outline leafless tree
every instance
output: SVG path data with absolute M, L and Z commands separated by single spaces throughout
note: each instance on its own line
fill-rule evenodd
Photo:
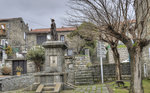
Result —
M 86 40 L 101 40 L 108 43 L 110 46 L 113 52 L 113 56 L 116 64 L 116 78 L 117 80 L 121 80 L 121 76 L 120 63 L 120 56 L 117 49 L 118 43 L 119 40 L 107 34 L 102 34 L 104 33 L 99 32 L 99 30 L 97 26 L 89 22 L 83 22 L 78 28 L 77 26 L 77 31 L 79 32 L 72 32 L 75 33 L 79 33 L 75 35 L 77 35 L 81 37 Z
M 121 77 L 121 73 L 120 60 L 120 55 L 117 48 L 119 40 L 107 34 L 102 34 L 102 32 L 99 36 L 100 38 L 99 39 L 103 41 L 108 43 L 110 46 L 113 53 L 113 57 L 116 65 L 115 69 L 116 68 L 115 72 L 116 70 L 116 80 L 121 80 L 122 78 Z
M 71 0 L 71 4 L 70 8 L 75 12 L 71 14 L 72 20 L 69 22 L 76 22 L 89 21 L 98 26 L 99 31 L 105 34 L 107 34 L 123 42 L 126 46 L 128 50 L 130 56 L 131 66 L 131 78 L 130 93 L 144 93 L 142 85 L 142 72 L 141 65 L 142 67 L 141 58 L 141 53 L 144 47 L 148 44 L 150 40 L 147 38 L 148 34 L 147 23 L 148 25 L 149 8 L 149 0 Z

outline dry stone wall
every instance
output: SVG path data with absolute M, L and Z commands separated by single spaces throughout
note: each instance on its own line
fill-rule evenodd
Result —
M 34 77 L 31 73 L 30 75 L 15 76 L 11 76 L 2 78 L 0 78 L 0 91 L 7 91 L 14 90 L 27 87 L 32 84 L 34 83 Z
M 77 69 L 74 71 L 75 75 L 75 79 L 74 77 L 75 81 L 74 79 L 76 85 L 78 85 L 91 84 L 100 82 L 101 78 L 101 70 L 99 65 L 94 65 L 96 66 L 92 66 L 85 69 L 86 68 L 81 69 Z M 105 64 L 103 65 L 104 81 L 115 80 L 115 66 L 117 65 L 113 64 Z M 122 63 L 121 66 L 121 70 L 123 79 L 129 79 L 131 74 L 130 69 L 130 63 Z

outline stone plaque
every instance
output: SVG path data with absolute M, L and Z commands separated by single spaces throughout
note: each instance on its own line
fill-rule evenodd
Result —
M 57 56 L 50 56 L 50 67 L 57 67 Z

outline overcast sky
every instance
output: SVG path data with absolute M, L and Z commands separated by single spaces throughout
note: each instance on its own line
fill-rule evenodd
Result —
M 66 26 L 62 23 L 64 23 L 64 17 L 66 17 L 66 12 L 68 9 L 68 7 L 66 5 L 68 1 L 69 0 L 0 0 L 0 19 L 5 18 L 11 18 L 18 17 L 22 17 L 25 22 L 29 24 L 29 27 L 34 29 L 37 28 L 46 28 L 50 27 L 50 18 L 54 18 L 56 21 L 56 26 L 59 27 Z

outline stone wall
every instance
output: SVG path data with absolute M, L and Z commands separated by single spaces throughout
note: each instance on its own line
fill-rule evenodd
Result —
M 35 67 L 35 66 L 34 62 L 27 60 L 27 73 L 32 73 L 36 72 Z M 7 60 L 9 59 L 5 60 L 5 62 L 4 66 L 8 67 L 12 69 L 12 64 L 13 60 Z M 12 76 L 12 71 L 11 74 Z
M 0 79 L 0 91 L 5 91 L 14 90 L 27 87 L 34 83 L 34 77 L 31 73 L 30 75 L 16 76 L 12 76 L 1 78 Z
M 27 73 L 35 73 L 36 71 L 36 70 L 34 62 L 27 60 Z
M 103 66 L 103 70 L 104 80 L 110 80 L 115 79 L 115 73 L 116 75 L 115 66 L 117 65 L 113 64 L 104 64 Z M 130 63 L 121 63 L 121 72 L 123 77 L 126 76 L 127 76 L 131 75 L 130 68 Z M 91 73 L 93 73 L 93 77 L 95 78 L 100 77 L 98 78 L 102 77 L 99 75 L 101 75 L 101 71 L 100 66 L 96 65 L 97 66 L 92 66 L 87 69 L 94 71 Z
M 149 77 L 150 79 L 150 44 L 144 48 L 142 54 L 142 58 L 143 66 L 142 64 L 143 73 L 144 77 Z
M 128 51 L 126 47 L 121 47 L 123 48 L 118 48 L 118 51 L 120 55 L 120 62 L 121 62 L 128 59 L 129 57 Z M 108 50 L 108 55 L 109 63 L 115 63 L 113 56 L 113 53 L 110 47 Z
M 21 18 L 12 18 L 10 19 L 2 20 L 1 19 L 0 24 L 5 24 L 6 26 L 6 37 L 1 37 L 0 39 L 7 39 L 9 45 L 11 45 L 11 47 L 16 48 L 16 47 L 21 49 L 22 51 L 25 47 L 26 43 L 26 38 L 24 38 L 24 34 L 28 32 L 29 30 L 28 25 L 24 23 L 23 19 Z
M 86 68 L 88 63 L 90 63 L 91 62 L 90 57 L 86 55 L 81 55 L 83 56 L 75 56 L 74 65 L 75 65 L 75 69 L 77 69 L 80 68 L 78 69 L 82 68 Z
M 30 49 L 32 47 L 37 45 L 37 42 L 36 37 L 37 39 L 36 35 L 37 34 L 31 34 L 27 33 L 27 48 Z
M 92 66 L 87 68 L 76 68 L 68 70 L 68 80 L 70 83 L 79 85 L 86 84 L 90 84 L 97 83 L 101 81 L 101 70 L 99 65 L 94 65 L 96 66 Z M 104 81 L 116 80 L 115 79 L 115 64 L 105 64 L 103 65 Z M 124 79 L 130 79 L 131 72 L 130 71 L 130 63 L 121 63 L 121 67 L 122 77 Z M 71 75 L 73 76 L 70 76 Z

